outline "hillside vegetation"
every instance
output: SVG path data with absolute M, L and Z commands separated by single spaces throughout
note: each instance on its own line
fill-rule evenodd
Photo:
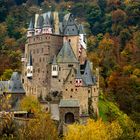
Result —
M 0 74 L 2 79 L 5 80 L 9 75 L 9 69 L 21 71 L 21 64 L 20 60 L 24 49 L 24 44 L 26 40 L 26 30 L 28 26 L 30 18 L 36 13 L 40 11 L 40 7 L 42 8 L 42 12 L 49 11 L 59 11 L 61 15 L 63 15 L 69 12 L 73 13 L 77 20 L 82 23 L 85 27 L 87 33 L 88 45 L 88 55 L 89 59 L 93 62 L 93 67 L 99 66 L 100 70 L 100 86 L 103 91 L 105 97 L 108 101 L 114 103 L 135 122 L 140 125 L 140 1 L 138 0 L 72 0 L 37 0 L 4 0 L 0 2 L 0 68 Z M 103 114 L 103 119 L 110 121 L 109 116 Z M 104 106 L 105 102 L 100 101 L 99 105 Z M 108 107 L 113 104 L 107 103 Z M 109 110 L 106 107 L 105 110 Z

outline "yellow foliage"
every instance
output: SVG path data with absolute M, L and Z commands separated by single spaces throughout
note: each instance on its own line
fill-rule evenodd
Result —
M 90 61 L 94 63 L 94 66 L 98 66 L 99 64 L 99 58 L 97 54 L 98 53 L 93 52 L 89 52 L 91 53 L 88 53 L 88 57 L 90 60 Z
M 133 1 L 131 0 L 125 0 L 124 2 L 126 5 L 131 3 Z
M 68 131 L 65 136 L 64 140 L 111 140 L 116 139 L 120 137 L 122 133 L 122 130 L 118 122 L 116 121 L 115 121 L 111 123 L 105 123 L 100 119 L 96 121 L 89 119 L 86 125 L 73 124 L 73 125 L 68 126 Z
M 131 74 L 132 72 L 133 67 L 131 65 L 127 65 L 123 67 L 123 73 L 126 74 Z
M 26 30 L 23 26 L 23 28 L 19 28 L 15 31 L 20 32 L 21 36 L 22 35 L 26 34 L 27 30 L 27 28 Z
M 10 38 L 8 37 L 6 38 L 5 39 L 5 45 L 9 47 L 15 47 L 17 44 L 15 39 L 14 38 Z
M 55 126 L 53 121 L 51 119 L 49 115 L 50 114 L 44 113 L 40 113 L 37 118 L 31 119 L 28 121 L 27 122 L 25 126 L 21 127 L 21 129 L 19 129 L 19 134 L 20 140 L 26 140 L 24 139 L 33 140 L 56 140 L 58 139 L 57 134 L 57 130 Z
M 32 113 L 35 113 L 35 115 L 41 112 L 41 106 L 38 100 L 33 96 L 27 96 L 25 97 L 21 100 L 20 105 L 21 110 L 25 110 Z
M 139 77 L 140 77 L 140 69 L 136 68 L 135 70 L 134 68 L 133 74 Z
M 99 44 L 99 48 L 105 50 L 110 50 L 108 49 L 112 48 L 113 44 L 114 46 L 114 41 L 108 37 L 104 37 L 102 41 L 101 39 L 101 42 Z

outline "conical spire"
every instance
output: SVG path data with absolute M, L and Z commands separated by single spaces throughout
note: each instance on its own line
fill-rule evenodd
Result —
M 52 62 L 53 65 L 57 65 L 56 56 L 57 55 L 55 55 Z
M 28 29 L 29 30 L 34 30 L 34 27 L 32 19 L 31 18 L 30 23 Z
M 90 62 L 88 61 L 87 60 L 86 65 L 83 77 L 84 80 L 87 85 L 93 85 L 92 74 L 91 67 L 90 66 Z
M 38 20 L 37 18 L 37 23 L 36 28 L 42 28 L 44 19 L 43 20 L 43 16 L 39 15 Z
M 44 20 L 43 27 L 50 27 L 51 26 L 50 21 L 47 13 L 46 16 Z
M 26 65 L 31 66 L 32 66 L 32 56 L 31 51 L 29 55 L 28 64 Z

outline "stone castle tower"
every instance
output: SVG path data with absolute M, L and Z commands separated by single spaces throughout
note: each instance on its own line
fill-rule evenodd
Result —
M 89 115 L 89 99 L 92 101 L 91 106 L 93 107 L 94 113 L 98 114 L 98 106 L 99 84 L 99 75 L 97 69 L 95 75 L 92 71 L 92 66 L 91 62 L 87 59 L 86 52 L 86 41 L 84 29 L 82 25 L 76 23 L 74 18 L 72 14 L 68 14 L 64 16 L 63 21 L 59 21 L 59 14 L 56 12 L 52 13 L 50 12 L 40 14 L 36 14 L 34 19 L 30 21 L 29 27 L 27 31 L 27 41 L 25 47 L 25 51 L 23 65 L 22 79 L 25 91 L 27 95 L 33 95 L 37 97 L 42 97 L 42 100 L 48 101 L 48 109 L 52 111 L 53 110 L 59 110 L 53 114 L 58 114 L 58 120 L 63 121 L 66 123 L 75 122 L 73 121 L 78 120 L 80 116 Z

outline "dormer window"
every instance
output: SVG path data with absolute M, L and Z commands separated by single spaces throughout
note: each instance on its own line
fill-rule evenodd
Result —
M 56 66 L 53 66 L 53 71 L 56 71 L 57 70 Z
M 75 79 L 75 86 L 78 87 L 82 86 L 82 79 Z
M 58 76 L 58 66 L 56 65 L 52 65 L 52 76 Z

